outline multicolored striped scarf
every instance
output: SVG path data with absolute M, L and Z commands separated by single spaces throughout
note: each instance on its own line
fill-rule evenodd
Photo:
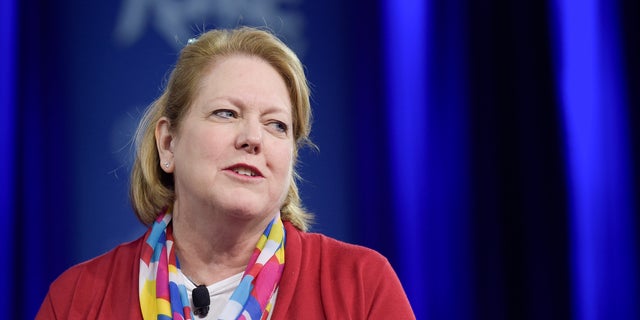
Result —
M 179 275 L 180 264 L 175 252 L 174 241 L 172 233 L 171 214 L 165 210 L 157 219 L 145 235 L 145 244 L 141 252 L 139 279 L 139 293 L 141 310 L 144 319 L 194 319 L 183 278 Z M 218 319 L 226 319 L 254 320 L 267 318 L 272 308 L 270 300 L 278 285 L 284 266 L 285 228 L 278 214 L 269 224 L 263 233 L 256 246 L 239 285 L 234 292 Z

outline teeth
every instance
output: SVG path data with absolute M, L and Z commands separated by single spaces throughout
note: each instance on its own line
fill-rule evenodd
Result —
M 239 174 L 249 176 L 256 176 L 256 175 L 252 170 L 245 168 L 234 168 L 233 171 Z

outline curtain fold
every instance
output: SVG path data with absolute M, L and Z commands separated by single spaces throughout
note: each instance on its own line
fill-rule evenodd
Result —
M 10 275 L 14 272 L 13 255 L 17 247 L 14 237 L 14 215 L 15 201 L 14 197 L 15 165 L 14 151 L 16 142 L 15 116 L 17 108 L 15 102 L 15 77 L 16 45 L 17 1 L 12 0 L 0 1 L 0 53 L 0 155 L 0 204 L 0 256 L 0 274 Z M 10 299 L 14 285 L 14 278 L 10 276 L 5 278 L 3 286 L 0 286 L 0 310 L 12 310 L 14 300 Z
M 637 211 L 633 198 L 633 174 L 632 141 L 628 124 L 630 106 L 626 91 L 626 80 L 622 40 L 620 8 L 618 2 L 558 0 L 556 4 L 559 27 L 559 67 L 557 71 L 561 95 L 560 99 L 566 127 L 567 165 L 570 194 L 570 226 L 571 240 L 573 310 L 578 319 L 606 319 L 638 318 L 638 288 L 636 227 Z
M 379 30 L 382 43 L 356 52 L 368 57 L 372 48 L 384 55 L 383 65 L 372 65 L 384 79 L 385 91 L 370 90 L 371 95 L 385 97 L 384 106 L 371 109 L 370 97 L 358 95 L 351 118 L 364 120 L 354 124 L 354 134 L 384 131 L 387 136 L 366 141 L 358 150 L 386 150 L 389 157 L 371 157 L 371 152 L 356 154 L 357 161 L 378 170 L 379 182 L 372 187 L 370 178 L 358 186 L 358 221 L 366 220 L 363 240 L 371 238 L 387 220 L 395 231 L 396 246 L 377 244 L 390 254 L 420 319 L 572 319 L 618 318 L 638 313 L 631 301 L 637 301 L 638 220 L 634 196 L 638 194 L 638 100 L 635 88 L 638 82 L 637 44 L 637 5 L 630 2 L 581 1 L 431 1 L 405 2 L 379 1 L 384 29 Z M 575 19 L 591 6 L 596 9 L 587 17 L 596 33 Z M 598 41 L 598 46 L 566 50 L 573 42 Z M 362 77 L 357 74 L 355 82 L 365 86 L 373 82 L 370 69 Z M 584 122 L 591 105 L 600 112 Z M 579 97 L 579 103 L 567 104 L 568 93 Z M 589 135 L 576 135 L 574 131 L 586 125 Z M 579 87 L 593 74 L 597 75 L 589 87 Z M 579 172 L 591 177 L 576 183 Z M 616 7 L 624 4 L 622 23 Z M 575 154 L 579 148 L 586 148 L 589 153 Z M 586 205 L 576 208 L 576 201 L 586 201 Z M 583 63 L 594 53 L 597 60 Z M 594 193 L 581 192 L 585 185 Z M 370 116 L 381 111 L 388 116 Z
M 7 309 L 11 318 L 34 318 L 51 282 L 71 264 L 72 248 L 68 241 L 69 226 L 74 222 L 70 218 L 70 173 L 71 161 L 68 131 L 68 120 L 71 115 L 67 109 L 64 82 L 64 54 L 60 39 L 62 24 L 59 20 L 55 4 L 35 1 L 21 1 L 16 8 L 15 50 L 16 56 L 12 63 L 15 69 L 14 85 L 14 116 L 12 120 L 14 133 L 13 148 L 7 153 L 13 155 L 15 161 L 12 167 L 13 178 L 11 182 L 12 202 L 9 245 L 13 245 L 13 250 L 7 260 L 11 269 L 9 285 L 2 287 L 8 289 L 7 301 L 12 305 Z

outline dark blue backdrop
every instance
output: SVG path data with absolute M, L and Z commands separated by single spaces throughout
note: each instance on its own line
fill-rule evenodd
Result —
M 398 273 L 419 319 L 638 319 L 640 314 L 638 195 L 640 179 L 640 116 L 639 9 L 636 1 L 574 0 L 522 1 L 495 0 L 315 1 L 133 1 L 114 2 L 3 0 L 0 9 L 0 147 L 1 247 L 3 280 L 0 307 L 11 318 L 33 318 L 50 282 L 69 266 L 105 252 L 117 244 L 138 237 L 144 230 L 132 214 L 126 194 L 131 157 L 130 140 L 143 109 L 158 95 L 179 48 L 192 36 L 207 28 L 246 24 L 270 27 L 298 52 L 306 68 L 313 92 L 314 126 L 312 136 L 320 151 L 303 151 L 301 161 L 303 203 L 317 216 L 313 230 L 376 249 L 388 257 Z

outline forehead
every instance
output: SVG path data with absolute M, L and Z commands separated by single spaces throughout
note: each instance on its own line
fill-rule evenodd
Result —
M 279 108 L 291 114 L 292 104 L 289 89 L 280 73 L 271 65 L 260 57 L 238 54 L 220 58 L 209 66 L 204 72 L 194 97 L 194 103 L 198 105 L 214 99 L 227 98 L 233 100 L 260 107 Z

